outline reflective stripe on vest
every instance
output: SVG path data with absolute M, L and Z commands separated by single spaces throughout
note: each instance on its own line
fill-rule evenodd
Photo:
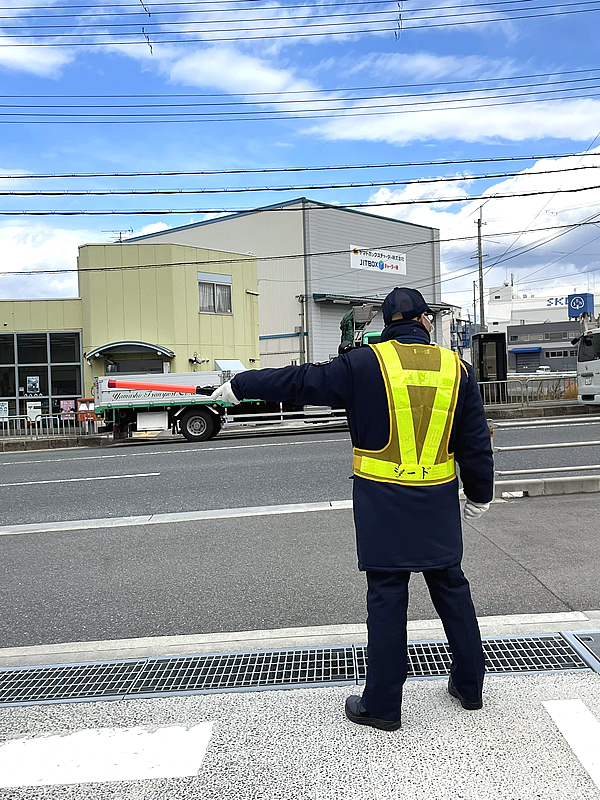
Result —
M 390 438 L 387 445 L 379 452 L 354 448 L 353 463 L 354 474 L 372 480 L 410 485 L 426 486 L 448 482 L 456 477 L 454 458 L 447 452 L 460 380 L 460 363 L 455 352 L 434 345 L 402 344 L 394 340 L 371 346 L 377 356 L 385 383 L 390 411 Z M 419 396 L 421 401 L 415 402 L 414 396 Z

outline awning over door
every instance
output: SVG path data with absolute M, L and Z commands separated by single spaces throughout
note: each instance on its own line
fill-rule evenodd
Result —
M 169 349 L 163 346 L 146 342 L 133 340 L 124 340 L 106 344 L 96 348 L 84 354 L 85 358 L 89 361 L 91 358 L 104 357 L 120 354 L 155 354 L 164 358 L 171 359 L 175 357 L 175 353 Z

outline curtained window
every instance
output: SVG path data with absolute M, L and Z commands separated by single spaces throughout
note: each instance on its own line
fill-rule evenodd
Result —
M 231 283 L 226 283 L 199 281 L 199 312 L 209 312 L 221 314 L 232 314 Z

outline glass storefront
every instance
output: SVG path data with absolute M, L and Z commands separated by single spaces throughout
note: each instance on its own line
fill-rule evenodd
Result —
M 81 334 L 77 332 L 56 332 L 0 334 L 0 416 L 30 416 L 38 414 L 65 413 L 76 405 L 76 399 L 81 396 L 82 376 Z

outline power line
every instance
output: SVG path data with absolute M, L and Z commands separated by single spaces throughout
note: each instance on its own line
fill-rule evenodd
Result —
M 158 3 L 144 2 L 144 6 L 140 7 L 140 3 L 116 5 L 103 4 L 101 8 L 109 9 L 114 8 L 116 12 L 95 12 L 91 14 L 70 14 L 58 15 L 54 14 L 26 15 L 30 19 L 44 18 L 81 17 L 113 16 L 133 15 L 146 17 L 148 13 L 144 8 L 159 8 L 165 6 L 172 10 L 177 6 L 203 6 L 208 5 L 217 7 L 209 9 L 209 13 L 222 13 L 240 11 L 244 11 L 244 4 L 257 2 L 254 0 L 182 0 L 174 3 Z M 532 0 L 494 0 L 493 2 L 471 3 L 461 3 L 446 5 L 443 9 L 450 10 L 465 8 L 478 8 L 490 6 L 527 6 Z M 341 2 L 329 2 L 319 3 L 318 9 L 334 7 L 358 6 L 362 7 L 383 5 L 394 6 L 393 0 L 345 0 Z M 275 7 L 259 6 L 263 10 L 285 11 L 298 8 L 307 9 L 306 3 L 302 4 L 280 5 Z M 65 9 L 89 8 L 98 9 L 96 5 L 54 5 L 53 10 L 58 11 Z M 197 13 L 197 9 L 187 10 L 154 11 L 150 16 L 158 14 Z M 40 6 L 18 7 L 0 7 L 0 11 L 39 10 Z M 422 6 L 410 9 L 410 13 L 432 10 L 439 10 L 439 6 Z M 227 5 L 232 3 L 242 4 L 233 8 L 219 8 L 220 5 Z M 567 3 L 568 6 L 585 4 L 586 0 L 579 2 Z M 124 12 L 124 8 L 135 8 L 136 12 Z M 14 19 L 16 15 L 10 14 L 0 18 Z M 561 4 L 552 4 L 547 7 L 561 7 Z
M 11 270 L 0 270 L 0 275 L 27 275 L 60 274 L 90 272 L 97 273 L 117 270 L 122 271 L 139 270 L 193 265 L 200 264 L 251 263 L 255 261 L 268 262 L 309 257 L 321 257 L 341 255 L 347 255 L 350 251 L 348 247 L 343 249 L 306 253 L 296 253 L 266 256 L 242 255 L 227 259 L 219 259 L 196 261 L 168 262 L 155 264 L 141 265 L 126 265 L 106 267 L 70 268 L 19 271 Z M 383 249 L 406 248 L 408 247 L 412 249 L 438 242 L 442 243 L 462 241 L 472 241 L 476 236 L 467 236 L 448 239 L 434 238 L 416 242 L 396 242 L 379 246 Z M 595 223 L 580 222 L 562 226 L 554 226 L 548 230 L 558 227 L 573 229 Z M 123 245 L 134 244 L 140 244 L 140 242 L 126 240 L 118 243 Z M 519 231 L 511 231 L 504 233 L 497 233 L 493 235 L 513 235 Z M 160 242 L 150 242 L 155 245 Z M 286 282 L 287 278 L 280 281 Z
M 148 2 L 144 1 L 144 6 L 151 8 L 167 6 L 171 8 L 175 6 L 200 5 L 218 5 L 231 2 L 242 3 L 253 3 L 257 0 L 176 0 L 172 3 L 166 2 Z M 527 3 L 531 0 L 496 0 L 492 2 L 487 2 L 467 4 L 449 5 L 448 8 L 475 7 L 494 5 L 510 5 Z M 324 3 L 319 6 L 352 5 L 359 5 L 363 6 L 378 5 L 385 2 L 389 4 L 391 0 L 347 0 L 339 3 Z M 61 4 L 53 6 L 54 9 L 98 8 L 98 5 L 80 4 Z M 114 8 L 119 10 L 125 8 L 140 8 L 140 3 L 125 3 L 121 4 L 102 4 L 102 8 Z M 40 6 L 12 6 L 6 7 L 0 6 L 0 10 L 8 11 L 25 10 L 39 10 Z M 283 9 L 306 6 L 296 6 L 280 5 Z
M 358 112 L 334 116 L 355 116 L 367 109 L 397 109 L 409 107 L 434 106 L 447 103 L 452 103 L 460 107 L 471 101 L 469 97 L 418 101 L 403 103 L 363 104 L 355 106 L 332 108 L 327 106 L 303 110 L 293 109 L 267 109 L 244 111 L 233 110 L 192 112 L 182 111 L 169 112 L 127 113 L 123 114 L 110 112 L 103 112 L 98 114 L 82 113 L 30 112 L 12 111 L 0 112 L 0 117 L 59 117 L 63 118 L 84 117 L 146 117 L 150 115 L 154 117 L 185 117 L 195 115 L 212 118 L 221 117 L 226 114 L 245 119 L 250 115 L 267 118 L 282 111 L 288 114 L 297 114 L 302 117 L 311 118 L 305 115 L 321 112 L 333 117 L 332 111 Z M 538 90 L 530 93 L 524 92 L 502 95 L 484 95 L 473 98 L 474 101 L 536 96 L 530 102 L 554 99 L 560 100 L 593 97 L 599 95 L 576 95 L 572 97 L 544 98 L 539 96 L 600 88 L 600 84 L 592 86 L 578 87 L 567 87 L 558 89 Z M 207 105 L 212 108 L 221 105 L 246 105 L 238 103 L 216 103 Z M 325 102 L 349 102 L 346 98 L 331 98 Z M 513 105 L 512 101 L 508 103 L 496 103 L 484 105 Z M 284 103 L 296 103 L 299 101 L 280 101 Z M 324 102 L 312 100 L 307 102 Z M 482 107 L 478 106 L 463 106 L 466 107 Z M 404 95 L 409 97 L 419 95 Z
M 440 183 L 467 182 L 478 180 L 493 180 L 512 177 L 535 177 L 600 169 L 600 164 L 595 165 L 570 167 L 538 172 L 512 172 L 415 179 L 403 180 L 356 182 L 344 184 L 304 185 L 251 187 L 195 188 L 145 189 L 36 190 L 12 190 L 0 191 L 0 197 L 13 197 L 104 196 L 163 195 L 213 194 L 318 190 L 404 186 L 426 185 Z
M 298 209 L 286 206 L 277 208 L 267 208 L 259 209 L 254 208 L 236 209 L 171 209 L 151 210 L 147 209 L 137 210 L 60 210 L 16 211 L 0 210 L 0 216 L 121 216 L 125 215 L 136 216 L 162 216 L 176 214 L 184 215 L 249 213 L 261 210 L 276 211 L 297 211 Z M 518 193 L 439 198 L 421 198 L 417 200 L 396 200 L 383 203 L 364 203 L 348 204 L 326 207 L 343 209 L 376 208 L 411 205 L 468 203 L 477 200 L 502 199 L 510 199 L 555 194 L 576 193 L 600 189 L 600 185 L 556 190 L 552 189 Z
M 598 98 L 599 92 L 565 97 L 537 97 L 533 99 L 488 103 L 473 103 L 468 100 L 445 100 L 399 104 L 385 104 L 378 106 L 364 106 L 364 108 L 384 108 L 394 107 L 392 111 L 381 110 L 373 111 L 363 111 L 360 106 L 343 109 L 344 113 L 337 113 L 328 108 L 318 109 L 316 114 L 309 110 L 287 111 L 285 116 L 267 116 L 271 114 L 282 113 L 281 110 L 273 111 L 266 110 L 254 116 L 240 116 L 251 112 L 201 112 L 197 114 L 184 112 L 171 114 L 161 113 L 159 119 L 150 118 L 146 115 L 138 114 L 131 115 L 101 114 L 97 115 L 87 114 L 29 114 L 13 113 L 0 116 L 43 117 L 45 119 L 3 119 L 1 124 L 47 124 L 94 125 L 177 124 L 192 124 L 202 122 L 243 122 L 290 121 L 294 115 L 301 120 L 382 116 L 452 111 L 476 108 L 487 108 L 536 103 L 563 102 L 575 100 Z M 108 116 L 122 116 L 124 119 L 104 119 Z M 88 119 L 71 119 L 82 116 L 100 118 Z M 455 104 L 446 106 L 435 105 L 444 102 Z M 405 106 L 425 106 L 417 108 L 399 108 Z M 530 96 L 527 92 L 515 96 Z M 221 116 L 226 113 L 237 116 Z M 51 116 L 62 119 L 47 119 Z M 546 94 L 546 92 L 536 92 L 536 94 Z
M 599 7 L 591 9 L 581 9 L 515 16 L 500 17 L 483 20 L 469 20 L 461 22 L 436 23 L 425 25 L 415 25 L 405 20 L 405 30 L 414 30 L 453 27 L 467 25 L 477 25 L 526 19 L 561 16 L 588 13 L 593 13 L 600 11 Z M 244 34 L 245 41 L 254 41 L 280 39 L 291 39 L 315 37 L 358 36 L 367 34 L 391 32 L 397 28 L 383 27 L 385 28 L 364 28 L 358 32 L 353 30 L 299 33 L 259 35 L 254 36 L 246 29 L 239 29 L 239 32 Z M 98 41 L 85 41 L 69 42 L 70 47 L 82 46 L 86 47 L 114 45 L 124 46 L 146 44 L 146 40 L 141 38 L 131 41 L 126 41 L 114 39 L 108 42 Z M 174 43 L 183 44 L 196 43 L 200 42 L 205 43 L 229 41 L 239 41 L 239 36 L 219 37 L 161 39 L 160 44 Z M 65 47 L 62 42 L 31 42 L 26 43 L 16 42 L 0 45 L 0 47 Z M 217 29 L 205 30 L 194 30 L 185 33 L 210 33 L 221 32 Z M 307 26 L 294 26 L 302 29 L 309 27 L 331 27 L 332 23 Z M 81 34 L 60 34 L 61 38 L 81 37 Z M 2 36 L 2 38 L 25 38 L 25 35 Z
M 471 89 L 418 92 L 395 94 L 384 94 L 318 98 L 304 98 L 267 101 L 269 106 L 295 105 L 322 103 L 337 103 L 360 102 L 379 99 L 430 98 L 441 95 L 445 98 L 454 95 L 462 95 L 457 101 L 462 102 L 468 99 L 465 95 L 476 94 L 474 100 L 498 99 L 565 92 L 575 92 L 581 90 L 600 88 L 600 84 L 592 86 L 587 85 L 592 81 L 600 81 L 600 75 L 586 78 L 570 79 L 561 81 L 515 84 L 511 86 L 490 87 L 486 89 Z M 113 104 L 30 104 L 0 103 L 0 108 L 41 108 L 45 109 L 82 108 L 150 109 L 155 108 L 211 108 L 235 106 L 265 106 L 265 100 L 239 101 L 206 102 L 195 103 L 128 103 L 123 105 Z M 566 86 L 562 88 L 543 89 L 532 92 L 517 92 L 513 94 L 499 94 L 483 95 L 479 93 L 485 91 L 498 93 L 511 91 L 515 89 L 535 89 L 539 87 L 558 86 L 564 84 L 587 84 L 583 86 Z M 418 103 L 404 104 L 394 104 L 394 106 L 454 102 L 453 98 L 449 100 L 423 100 Z M 12 116 L 24 116 L 19 112 L 6 111 L 1 114 Z M 358 108 L 368 108 L 389 107 L 389 105 L 381 106 L 362 105 Z M 219 113 L 255 113 L 231 111 L 227 110 Z M 310 111 L 326 111 L 326 108 L 310 109 Z M 113 112 L 106 112 L 101 116 L 114 116 Z M 264 109 L 259 113 L 278 113 Z M 154 116 L 163 112 L 149 112 Z M 179 115 L 189 112 L 174 112 Z M 87 116 L 81 114 L 69 116 Z M 50 116 L 39 114 L 35 113 L 40 116 Z
M 368 91 L 409 88 L 422 88 L 427 87 L 500 82 L 538 78 L 554 78 L 558 76 L 596 72 L 600 72 L 600 67 L 592 68 L 508 76 L 501 76 L 494 78 L 447 80 L 430 82 L 380 85 L 357 87 L 342 87 L 321 89 L 283 90 L 272 92 L 243 92 L 244 97 L 265 97 L 287 95 L 301 95 L 331 93 L 346 91 Z M 94 99 L 116 97 L 120 99 L 129 98 L 157 98 L 164 97 L 168 98 L 189 97 L 199 98 L 222 97 L 223 93 L 136 94 L 74 95 L 53 95 L 48 93 L 40 95 L 22 95 L 0 94 L 0 98 L 9 98 L 32 99 L 36 98 L 53 99 L 65 98 L 72 99 Z
M 415 20 L 437 19 L 441 16 L 445 19 L 457 17 L 470 17 L 481 16 L 504 12 L 511 14 L 511 9 L 505 9 L 501 8 L 490 10 L 463 12 L 457 14 L 445 13 L 449 7 L 444 7 L 444 12 L 440 14 L 440 7 L 430 7 L 411 9 L 400 12 L 398 8 L 376 11 L 357 11 L 341 13 L 328 13 L 326 18 L 337 17 L 344 17 L 348 19 L 356 17 L 393 15 L 392 19 L 386 21 L 396 21 L 400 13 L 409 14 L 408 21 Z M 599 0 L 576 0 L 578 1 L 561 4 L 554 3 L 543 5 L 525 6 L 519 9 L 529 11 L 580 6 L 597 5 Z M 22 28 L 35 31 L 50 28 L 70 29 L 82 27 L 81 24 L 71 25 L 61 25 L 51 24 L 33 25 L 4 25 L 5 30 L 16 30 Z M 240 19 L 239 12 L 245 9 L 231 9 L 234 13 L 232 20 L 222 19 L 210 21 L 223 23 L 234 22 L 269 22 L 276 21 L 278 17 L 244 17 Z M 85 23 L 85 28 L 100 27 L 104 28 L 125 27 L 133 27 L 138 26 L 136 22 L 115 23 L 111 22 Z M 143 21 L 145 28 L 157 26 L 190 25 L 190 20 L 183 20 L 168 22 L 152 22 L 151 18 Z M 282 23 L 286 23 L 291 20 L 308 20 L 323 17 L 313 13 L 308 15 L 288 16 L 281 16 Z M 276 12 L 287 11 L 289 7 L 276 6 L 274 7 L 262 7 L 262 10 L 270 10 Z M 437 15 L 427 16 L 411 16 L 420 11 L 437 11 Z M 224 32 L 220 29 L 210 29 L 205 32 Z M 224 14 L 224 11 L 199 12 L 202 13 L 213 13 Z M 340 23 L 335 24 L 361 24 L 361 20 L 356 22 Z M 141 8 L 136 16 L 146 16 Z M 88 15 L 106 18 L 106 14 Z M 322 6 L 314 6 L 315 11 L 320 11 Z M 148 33 L 160 33 L 163 31 L 154 31 L 148 30 Z M 101 35 L 110 35 L 109 30 Z M 120 19 L 120 13 L 114 15 Z M 503 5 L 500 1 L 495 5 Z M 271 28 L 261 28 L 266 31 Z M 185 13 L 199 13 L 190 11 Z M 301 27 L 313 27 L 310 25 Z M 5 17 L 11 19 L 16 17 Z
M 22 180 L 54 178 L 58 179 L 67 178 L 148 177 L 170 177 L 208 175 L 250 174 L 264 174 L 317 171 L 360 170 L 367 169 L 372 170 L 394 168 L 441 166 L 490 163 L 569 158 L 581 155 L 597 157 L 597 153 L 588 153 L 571 152 L 559 154 L 529 155 L 471 159 L 451 159 L 431 161 L 371 164 L 265 168 L 247 169 L 199 170 L 189 170 L 145 172 L 97 173 L 45 173 L 35 174 L 31 173 L 17 174 L 13 173 L 0 174 L 0 179 Z

